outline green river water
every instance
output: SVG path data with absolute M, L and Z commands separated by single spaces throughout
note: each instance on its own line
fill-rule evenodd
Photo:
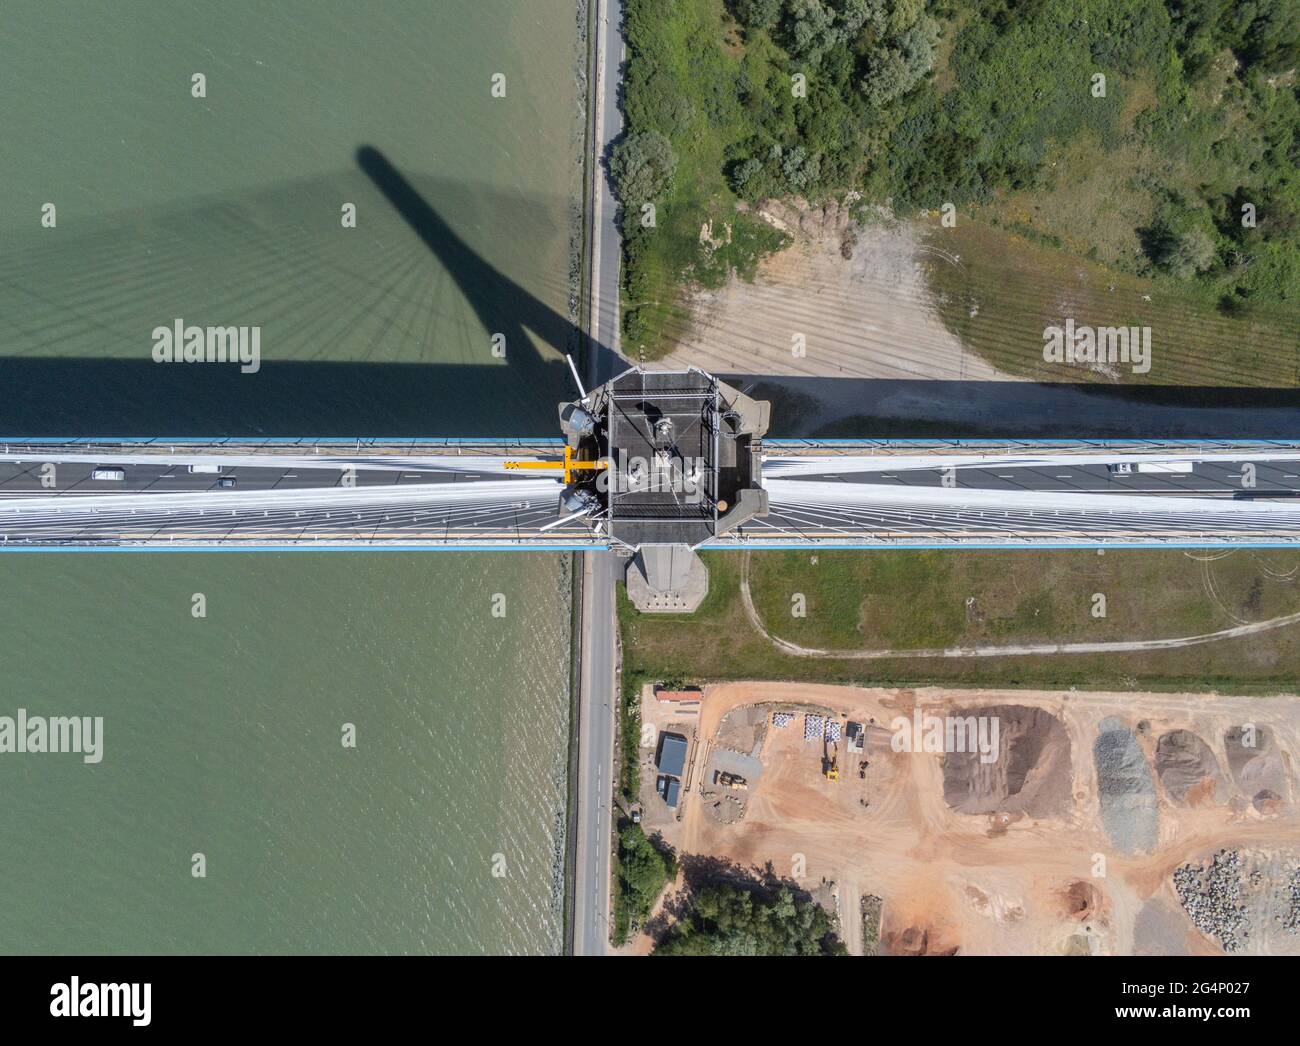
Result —
M 563 370 L 573 213 L 579 197 L 578 30 L 574 5 L 563 0 L 189 1 L 7 0 L 0 42 L 0 388 L 0 436 L 552 435 Z M 560 948 L 559 876 L 568 734 L 568 558 L 560 554 L 322 553 L 0 554 L 0 627 L 8 638 L 0 714 L 103 716 L 103 762 L 88 766 L 76 755 L 0 753 L 0 952 L 552 952 Z M 261 326 L 262 369 L 153 363 L 150 331 L 179 317 L 188 323 Z M 491 334 L 507 335 L 506 359 L 491 355 Z M 206 76 L 206 98 L 192 97 L 192 74 Z M 356 725 L 355 750 L 340 743 L 345 723 Z M 207 617 L 192 616 L 193 594 L 205 595 Z M 355 205 L 356 228 L 342 226 L 343 205 Z M 40 224 L 45 203 L 56 205 L 54 228 Z M 494 75 L 505 76 L 505 98 L 491 97 Z M 496 593 L 505 595 L 506 617 L 491 615 Z M 206 858 L 206 877 L 191 874 L 195 853 Z

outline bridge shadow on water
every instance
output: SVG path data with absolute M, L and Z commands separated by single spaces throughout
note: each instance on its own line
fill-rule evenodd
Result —
M 277 358 L 264 333 L 262 366 L 256 374 L 241 374 L 237 366 L 155 364 L 138 340 L 119 333 L 145 326 L 140 313 L 110 324 L 85 315 L 114 305 L 111 295 L 73 308 L 56 296 L 31 297 L 47 314 L 12 328 L 25 333 L 65 329 L 71 312 L 114 337 L 127 356 L 41 355 L 61 334 L 0 359 L 0 434 L 8 436 L 344 436 L 551 436 L 557 434 L 555 404 L 574 393 L 567 367 L 557 354 L 576 350 L 607 376 L 626 366 L 606 345 L 582 344 L 572 322 L 492 263 L 443 217 L 435 203 L 460 203 L 449 185 L 422 179 L 423 192 L 376 148 L 364 145 L 356 153 L 349 195 L 368 189 L 419 240 L 419 247 L 387 236 L 370 241 L 364 261 L 311 242 L 301 272 L 273 229 L 240 274 L 253 282 L 293 275 L 280 297 L 300 294 L 285 311 L 295 331 L 327 304 L 346 338 L 358 323 L 374 320 L 377 340 L 398 348 L 409 331 L 425 326 L 434 341 L 457 336 L 479 348 L 479 335 L 440 328 L 439 285 L 428 277 L 436 265 L 485 330 L 506 335 L 507 360 L 478 363 L 405 358 L 370 361 Z M 773 399 L 773 437 L 827 437 L 1300 438 L 1300 390 L 1130 387 L 1121 389 L 1027 383 L 772 377 L 720 375 L 758 397 Z M 530 202 L 486 192 L 478 226 L 520 230 L 512 259 L 529 260 L 529 236 L 545 225 L 520 218 Z M 140 269 L 138 256 L 121 261 L 121 239 L 114 234 L 102 260 L 92 256 L 84 262 L 93 276 L 95 266 Z M 254 213 L 277 213 L 304 193 L 292 187 L 253 208 Z M 248 238 L 250 225 L 221 213 L 222 235 Z M 544 279 L 556 298 L 565 274 L 548 273 Z M 345 293 L 358 282 L 370 291 L 369 299 Z M 409 312 L 367 317 L 365 313 L 401 307 Z M 425 253 L 421 259 L 400 256 L 402 251 Z M 543 355 L 535 341 L 556 350 Z M 316 297 L 301 298 L 305 284 Z M 392 255 L 392 272 L 380 264 Z

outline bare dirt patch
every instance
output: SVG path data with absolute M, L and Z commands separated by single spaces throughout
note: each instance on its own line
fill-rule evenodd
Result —
M 850 207 L 833 202 L 818 208 L 799 200 L 769 200 L 757 207 L 758 216 L 793 236 L 792 246 L 763 260 L 752 284 L 734 276 L 720 291 L 697 291 L 690 304 L 693 323 L 675 350 L 661 361 L 664 367 L 699 366 L 713 373 L 759 373 L 778 376 L 992 380 L 1000 376 L 990 365 L 965 350 L 960 340 L 943 325 L 927 282 L 927 267 L 935 261 L 936 249 L 924 244 L 918 227 L 880 215 L 866 223 L 856 221 Z M 804 336 L 803 355 L 793 352 L 795 335 Z
M 1284 856 L 1300 851 L 1300 816 L 1292 805 L 1266 817 L 1250 802 L 1179 803 L 1154 781 L 1159 737 L 1181 730 L 1216 742 L 1244 722 L 1268 727 L 1270 748 L 1287 775 L 1286 791 L 1300 742 L 1300 698 L 1185 694 L 859 688 L 799 683 L 737 682 L 706 687 L 697 728 L 697 746 L 709 752 L 731 710 L 760 706 L 798 710 L 790 726 L 768 728 L 757 756 L 764 769 L 747 793 L 745 816 L 730 823 L 709 813 L 699 782 L 684 790 L 682 819 L 666 827 L 665 836 L 678 852 L 759 874 L 772 874 L 833 898 L 852 951 L 865 952 L 871 945 L 862 921 L 864 897 L 880 897 L 880 952 L 910 954 L 1222 954 L 1224 944 L 1194 927 L 1175 887 L 1174 872 L 1224 849 L 1243 853 L 1244 897 L 1254 888 L 1270 899 L 1257 906 L 1246 948 L 1300 955 L 1300 934 L 1287 929 L 1290 895 L 1300 896 L 1300 877 Z M 1070 744 L 1069 801 L 1060 817 L 1008 812 L 973 816 L 956 811 L 946 800 L 944 754 L 893 751 L 889 726 L 897 716 L 956 714 L 974 709 L 1032 709 L 1056 719 Z M 1144 771 L 1159 815 L 1150 851 L 1128 850 L 1114 841 L 1103 813 L 1102 790 L 1116 779 L 1089 756 L 1100 735 L 1126 734 L 1122 767 Z M 863 753 L 838 748 L 838 777 L 825 774 L 822 744 L 804 740 L 804 710 L 868 727 Z M 1218 766 L 1229 766 L 1226 750 L 1214 745 Z M 1256 854 L 1261 862 L 1245 868 L 1245 856 Z
M 1191 954 L 1188 939 L 1192 930 L 1185 915 L 1175 907 L 1162 900 L 1152 900 L 1144 904 L 1138 913 L 1134 926 L 1134 954 L 1145 956 L 1178 956 Z

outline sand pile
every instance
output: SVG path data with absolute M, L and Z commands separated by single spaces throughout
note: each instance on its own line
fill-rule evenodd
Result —
M 941 955 L 950 956 L 958 953 L 959 945 L 943 940 L 932 928 L 924 926 L 910 926 L 898 931 L 888 931 L 881 937 L 881 949 L 885 955 L 909 955 L 913 956 L 930 955 Z
M 1154 783 L 1144 755 L 1133 733 L 1113 716 L 1102 721 L 1093 752 L 1097 775 L 1101 818 L 1107 834 L 1116 848 L 1127 854 L 1151 851 L 1157 842 L 1158 824 Z
M 1162 735 L 1157 741 L 1155 769 L 1164 791 L 1176 804 L 1191 806 L 1226 802 L 1227 788 L 1214 753 L 1199 736 L 1189 730 L 1175 730 Z
M 1225 733 L 1224 742 L 1229 768 L 1238 787 L 1252 802 L 1258 811 L 1265 814 L 1278 814 L 1288 801 L 1288 791 L 1285 767 L 1268 727 L 1259 726 L 1253 730 L 1245 727 L 1235 727 Z
M 766 733 L 772 707 L 767 705 L 734 708 L 721 719 L 714 740 L 717 746 L 756 756 L 761 750 Z
M 1102 895 L 1093 884 L 1080 880 L 1072 883 L 1066 890 L 1064 896 L 1066 910 L 1067 914 L 1082 921 L 1093 918 L 1101 907 Z
M 950 807 L 963 814 L 1021 814 L 1034 818 L 1065 817 L 1071 802 L 1071 757 L 1069 739 L 1062 722 L 1044 710 L 1020 706 L 993 706 L 953 711 L 956 716 L 996 719 L 998 724 L 997 759 L 986 764 L 979 752 L 948 752 L 944 757 L 944 797 Z

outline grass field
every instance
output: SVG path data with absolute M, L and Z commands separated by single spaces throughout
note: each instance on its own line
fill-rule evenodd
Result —
M 1258 305 L 1236 315 L 1224 315 L 1207 296 L 1203 284 L 1146 278 L 1118 272 L 1053 246 L 1048 236 L 1027 223 L 1008 228 L 1005 209 L 1000 227 L 971 218 L 946 229 L 932 223 L 926 241 L 945 253 L 927 258 L 927 275 L 945 325 L 968 346 L 1006 373 L 1041 381 L 1220 387 L 1243 386 L 1290 388 L 1300 384 L 1300 313 L 1286 307 Z M 1142 374 L 1123 364 L 1108 368 L 1044 361 L 1044 328 L 1063 325 L 1068 317 L 1078 326 L 1107 327 L 1147 326 L 1151 329 L 1150 370 Z
M 992 643 L 1163 638 L 1204 633 L 1300 610 L 1300 554 L 1268 550 L 1144 551 L 942 551 L 812 552 L 753 552 L 749 571 L 755 607 L 771 633 L 799 645 L 835 650 L 923 648 Z M 662 617 L 637 614 L 621 589 L 619 603 L 625 675 L 639 679 L 782 679 L 880 685 L 938 685 L 1108 689 L 1218 690 L 1242 693 L 1292 691 L 1300 678 L 1300 626 L 1180 649 L 1089 655 L 849 660 L 801 658 L 781 653 L 752 628 L 738 595 L 742 553 L 706 553 L 712 581 L 708 598 L 694 615 Z M 1094 593 L 1106 595 L 1106 617 L 1093 617 Z M 792 616 L 794 594 L 804 596 L 806 617 Z
M 1282 80 L 1249 75 L 1226 46 L 1211 51 L 1194 77 L 1186 78 L 1172 54 L 1166 18 L 1157 5 L 1140 1 L 1131 8 L 1143 46 L 1109 32 L 1093 48 L 1115 60 L 1094 63 L 1109 76 L 1105 98 L 1078 88 L 1093 71 L 1086 48 L 1068 49 L 1076 65 L 1068 76 L 1042 57 L 1065 9 L 1053 4 L 1026 7 L 1026 17 L 1003 35 L 992 35 L 977 20 L 954 23 L 936 82 L 953 123 L 996 108 L 995 97 L 1010 101 L 996 136 L 980 139 L 988 150 L 1001 134 L 1007 155 L 1018 142 L 1033 158 L 1034 177 L 974 192 L 960 205 L 956 228 L 930 227 L 930 280 L 946 327 L 1005 373 L 1036 380 L 1206 387 L 1244 386 L 1290 388 L 1300 383 L 1300 259 L 1294 235 L 1294 179 L 1286 174 L 1297 122 L 1295 92 Z M 1043 359 L 1043 331 L 1066 320 L 1095 327 L 1149 326 L 1152 340 L 1150 371 L 1050 362 Z M 1171 275 L 1153 259 L 1161 232 L 1197 227 L 1216 242 L 1217 259 L 1195 278 Z M 1103 0 L 1088 10 L 1088 24 L 1100 30 L 1104 19 L 1125 17 Z M 1241 200 L 1259 202 L 1259 228 L 1242 229 L 1239 221 Z M 1119 62 L 1117 48 L 1133 52 Z

